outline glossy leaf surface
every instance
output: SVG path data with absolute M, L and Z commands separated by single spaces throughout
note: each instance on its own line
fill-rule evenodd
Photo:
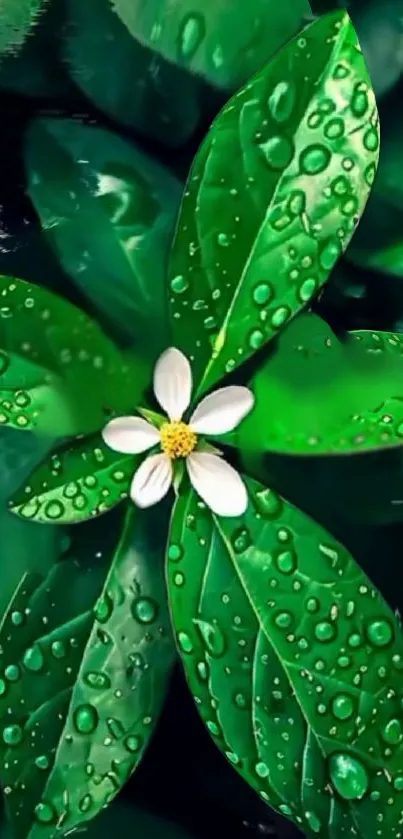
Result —
M 26 164 L 29 182 L 29 192 L 50 242 L 66 272 L 91 301 L 107 324 L 113 324 L 124 339 L 148 360 L 167 345 L 167 324 L 165 291 L 165 262 L 180 194 L 179 185 L 162 167 L 112 133 L 71 120 L 38 120 L 27 133 Z M 154 327 L 150 331 L 150 318 Z
M 0 55 L 10 53 L 16 52 L 22 45 L 37 21 L 38 16 L 44 11 L 50 0 L 18 0 L 18 4 L 13 0 L 2 0 L 0 20 Z
M 0 276 L 1 305 L 0 310 L 0 423 L 24 430 L 35 429 L 58 436 L 98 430 L 114 410 L 120 412 L 135 405 L 144 385 L 144 370 L 132 359 L 126 360 L 95 322 L 74 306 L 44 289 L 14 278 Z
M 283 46 L 302 26 L 304 17 L 310 16 L 310 6 L 308 0 L 295 0 L 291 3 L 280 5 L 270 0 L 252 0 L 247 5 L 241 0 L 174 0 L 167 5 L 163 0 L 150 0 L 146 4 L 139 0 L 111 0 L 113 7 L 134 37 L 174 62 L 197 74 L 203 75 L 216 86 L 235 89 L 244 82 Z
M 149 740 L 163 701 L 173 658 L 173 647 L 169 630 L 163 575 L 163 536 L 153 535 L 148 518 L 130 510 L 118 548 L 113 547 L 117 529 L 110 524 L 99 531 L 99 522 L 87 529 L 80 528 L 80 536 L 46 578 L 26 577 L 17 591 L 1 628 L 3 689 L 0 701 L 0 715 L 3 721 L 2 751 L 0 772 L 5 791 L 7 808 L 16 837 L 47 837 L 64 834 L 95 816 L 115 795 L 136 767 Z
M 97 434 L 67 445 L 51 455 L 36 468 L 23 486 L 19 488 L 9 503 L 11 511 L 24 518 L 46 523 L 65 524 L 85 521 L 108 511 L 127 497 L 129 488 L 138 460 L 138 456 L 124 455 L 114 451 L 105 445 L 101 435 Z
M 232 442 L 244 452 L 276 452 L 288 454 L 349 454 L 403 445 L 403 336 L 388 332 L 356 331 L 349 334 L 345 343 L 340 342 L 323 320 L 313 315 L 304 315 L 292 324 L 279 339 L 273 354 L 260 369 L 250 384 L 256 398 L 255 407 L 232 437 Z
M 178 646 L 192 693 L 207 727 L 221 750 L 262 798 L 295 821 L 306 834 L 337 839 L 342 835 L 372 839 L 375 825 L 379 837 L 399 836 L 403 805 L 401 681 L 403 662 L 403 639 L 397 619 L 346 550 L 322 528 L 275 493 L 249 480 L 250 504 L 242 519 L 213 519 L 191 491 L 178 500 L 173 519 L 168 552 L 168 573 L 171 607 Z
M 292 40 L 271 63 L 252 79 L 223 109 L 201 147 L 192 168 L 182 204 L 170 266 L 171 317 L 175 344 L 194 358 L 194 366 L 201 390 L 208 389 L 273 338 L 289 319 L 312 299 L 324 282 L 351 237 L 365 205 L 376 170 L 379 142 L 377 113 L 373 92 L 352 24 L 345 12 L 336 12 L 320 19 L 304 30 L 303 37 Z
M 201 115 L 199 82 L 132 37 L 113 9 L 109 0 L 68 0 L 66 6 L 68 21 L 62 44 L 63 55 L 71 76 L 80 89 L 102 110 L 120 123 L 134 128 L 146 136 L 168 145 L 177 146 L 187 141 L 195 130 Z M 180 85 L 181 97 L 176 95 Z M 104 61 L 106 51 L 109 61 Z

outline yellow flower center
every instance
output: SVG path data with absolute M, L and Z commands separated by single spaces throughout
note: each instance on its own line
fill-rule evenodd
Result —
M 181 421 L 171 421 L 163 424 L 160 429 L 160 437 L 162 450 L 172 459 L 187 457 L 194 449 L 197 443 L 197 436 L 191 428 L 185 423 Z

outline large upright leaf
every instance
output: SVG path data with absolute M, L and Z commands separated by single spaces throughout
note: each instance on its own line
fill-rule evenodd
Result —
M 188 140 L 195 130 L 201 116 L 200 81 L 194 78 L 133 38 L 112 8 L 110 0 L 66 0 L 67 23 L 62 36 L 62 54 L 73 80 L 79 87 L 99 108 L 119 122 L 134 128 L 146 136 L 172 146 L 179 146 Z M 176 95 L 180 86 L 181 96 Z
M 99 530 L 99 522 L 82 529 L 68 553 L 46 578 L 25 578 L 16 592 L 1 630 L 3 676 L 0 715 L 3 721 L 3 738 L 0 774 L 6 797 L 6 804 L 16 837 L 49 837 L 69 831 L 95 816 L 116 794 L 136 767 L 152 733 L 164 698 L 173 657 L 173 648 L 169 628 L 163 573 L 164 527 L 153 532 L 149 515 L 130 510 L 119 545 L 115 550 L 116 521 Z
M 201 147 L 192 168 L 182 204 L 170 266 L 171 317 L 175 343 L 194 359 L 196 378 L 201 381 L 200 390 L 207 389 L 264 345 L 316 294 L 349 241 L 365 205 L 375 175 L 378 155 L 378 119 L 373 92 L 352 24 L 345 12 L 335 12 L 311 24 L 300 37 L 293 40 L 225 106 Z
M 158 0 L 110 0 L 113 7 L 134 37 L 172 61 L 206 77 L 217 86 L 234 89 L 244 82 L 283 46 L 302 26 L 304 17 L 309 17 L 311 12 L 308 0 L 294 0 L 290 3 L 278 4 L 271 0 L 250 0 L 249 4 L 241 0 Z
M 263 453 L 272 451 L 287 454 L 349 454 L 401 446 L 403 442 L 403 336 L 397 333 L 360 330 L 348 334 L 342 343 L 323 320 L 313 314 L 303 314 L 292 323 L 279 338 L 271 356 L 265 362 L 251 381 L 250 386 L 255 395 L 255 406 L 252 413 L 229 438 L 243 452 Z
M 21 47 L 31 30 L 35 25 L 39 15 L 44 11 L 50 0 L 12 0 L 1 0 L 0 19 L 0 55 L 15 52 Z
M 221 750 L 262 798 L 300 825 L 305 833 L 331 839 L 347 836 L 364 839 L 399 837 L 403 805 L 403 718 L 400 699 L 402 691 L 403 643 L 399 622 L 348 552 L 325 531 L 274 492 L 249 480 L 250 503 L 244 518 L 215 520 L 192 492 L 181 495 L 173 516 L 168 554 L 168 573 L 171 607 L 178 646 L 192 693 L 207 727 Z
M 133 358 L 126 359 L 95 322 L 83 312 L 61 298 L 42 288 L 11 277 L 0 276 L 1 305 L 0 310 L 0 423 L 24 430 L 37 429 L 57 436 L 93 431 L 102 427 L 110 414 L 134 407 L 144 387 L 145 377 L 144 367 Z
M 179 185 L 161 166 L 147 158 L 145 154 L 110 132 L 72 120 L 47 119 L 36 121 L 28 132 L 26 151 L 26 164 L 29 184 L 28 189 L 49 240 L 66 272 L 93 303 L 106 321 L 115 325 L 125 340 L 130 342 L 148 360 L 155 357 L 167 342 L 167 326 L 165 293 L 165 262 L 180 194 Z

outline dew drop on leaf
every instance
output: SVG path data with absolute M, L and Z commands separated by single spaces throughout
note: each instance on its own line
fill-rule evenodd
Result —
M 82 734 L 89 734 L 96 730 L 98 723 L 98 713 L 94 707 L 88 703 L 83 705 L 82 705 L 75 709 L 73 717 L 76 730 Z
M 330 777 L 334 787 L 341 797 L 347 800 L 352 800 L 361 799 L 368 790 L 369 782 L 367 771 L 360 761 L 348 754 L 339 753 L 330 756 L 329 767 Z

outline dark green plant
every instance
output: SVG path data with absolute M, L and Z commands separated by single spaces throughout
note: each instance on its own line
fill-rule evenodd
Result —
M 68 530 L 49 528 L 49 561 L 9 580 L 0 635 L 1 778 L 10 819 L 17 837 L 51 837 L 78 828 L 108 804 L 137 766 L 155 726 L 172 670 L 175 640 L 196 705 L 217 746 L 262 799 L 298 824 L 308 837 L 399 837 L 403 808 L 402 634 L 399 620 L 349 552 L 328 531 L 284 498 L 265 464 L 269 453 L 307 456 L 307 496 L 310 466 L 318 456 L 398 449 L 403 440 L 401 335 L 394 332 L 355 330 L 339 338 L 312 309 L 354 233 L 375 179 L 379 145 L 378 117 L 374 94 L 353 26 L 345 11 L 332 12 L 311 23 L 250 79 L 245 81 L 300 25 L 307 4 L 297 4 L 270 47 L 259 39 L 240 69 L 236 59 L 250 36 L 241 25 L 225 46 L 230 52 L 222 66 L 206 35 L 205 52 L 197 51 L 200 13 L 184 16 L 180 63 L 222 89 L 243 85 L 221 111 L 198 151 L 187 180 L 174 233 L 181 189 L 175 179 L 133 146 L 105 130 L 73 120 L 41 118 L 28 129 L 25 152 L 28 192 L 62 269 L 85 294 L 92 316 L 31 281 L 0 276 L 0 424 L 35 435 L 32 470 L 7 491 L 10 510 L 19 516 L 34 548 L 44 530 L 37 523 L 82 526 Z M 151 393 L 153 367 L 166 347 L 178 348 L 190 362 L 196 402 L 218 386 L 251 389 L 256 404 L 238 428 L 211 440 L 241 472 L 249 503 L 243 515 L 223 517 L 211 511 L 190 486 L 186 470 L 175 470 L 174 492 L 155 510 L 137 509 L 128 498 L 141 453 L 115 451 L 106 443 L 109 422 L 130 415 L 153 422 L 156 443 L 163 422 Z M 114 1 L 119 21 L 136 34 L 136 55 L 158 48 L 161 66 L 179 74 L 173 65 L 177 20 L 163 30 L 163 4 L 150 4 L 150 18 L 132 17 L 137 4 Z M 65 43 L 71 73 L 78 83 L 87 29 L 70 31 Z M 118 100 L 87 78 L 79 85 L 109 113 L 120 112 Z M 180 107 L 170 123 L 187 135 L 199 117 L 181 126 Z M 225 31 L 227 5 L 219 3 L 213 8 Z M 68 0 L 78 20 L 90 10 Z M 144 129 L 138 115 L 121 121 Z M 169 266 L 163 260 L 173 236 Z

